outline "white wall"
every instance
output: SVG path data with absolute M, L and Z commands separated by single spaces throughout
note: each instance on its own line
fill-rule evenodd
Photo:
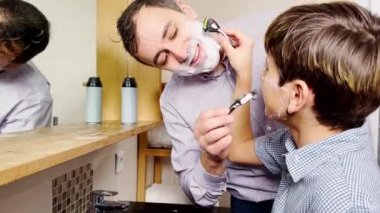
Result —
M 47 78 L 51 84 L 51 89 L 54 101 L 53 110 L 53 116 L 59 116 L 59 124 L 66 123 L 76 123 L 84 121 L 85 103 L 85 89 L 82 85 L 89 77 L 96 75 L 96 0 L 26 0 L 34 5 L 42 11 L 51 23 L 51 40 L 46 50 L 34 58 L 33 60 Z
M 374 112 L 368 117 L 368 122 L 370 129 L 371 136 L 373 140 L 373 142 L 374 150 L 379 160 L 378 152 L 380 151 L 379 149 L 378 151 L 379 147 L 379 109 Z
M 373 142 L 374 150 L 380 162 L 379 155 L 380 150 L 379 149 L 380 144 L 379 133 L 379 118 L 380 120 L 379 113 L 379 108 L 378 110 L 371 114 L 368 118 L 368 123 L 370 127 L 370 132 L 373 139 Z M 370 9 L 371 11 L 380 15 L 380 1 L 378 0 L 355 0 L 355 2 L 366 8 Z
M 380 166 L 380 135 L 379 130 L 380 132 L 380 127 L 379 123 L 380 117 L 379 108 L 371 117 L 372 122 L 371 129 L 372 133 L 373 131 L 374 141 L 375 153 L 377 153 L 378 161 Z M 378 0 L 369 0 L 369 8 L 378 15 L 380 15 L 380 1 Z
M 219 22 L 223 22 L 246 16 L 259 11 L 266 10 L 273 8 L 286 7 L 294 4 L 298 1 L 294 0 L 280 0 L 282 1 L 274 0 L 264 0 L 266 1 L 258 0 L 206 0 L 208 1 L 200 0 L 185 0 L 198 12 L 198 17 L 201 21 L 205 17 L 211 17 Z M 254 26 L 254 23 L 251 24 Z

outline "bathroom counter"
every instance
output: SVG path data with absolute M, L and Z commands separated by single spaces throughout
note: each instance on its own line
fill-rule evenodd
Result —
M 2 186 L 22 178 L 50 168 L 76 158 L 118 142 L 125 139 L 144 133 L 150 129 L 157 127 L 163 122 L 160 121 L 154 121 L 150 122 L 139 122 L 135 124 L 122 125 L 118 122 L 106 122 L 100 125 L 84 124 L 55 126 L 51 128 L 43 128 L 24 132 L 5 134 L 0 134 L 0 186 Z

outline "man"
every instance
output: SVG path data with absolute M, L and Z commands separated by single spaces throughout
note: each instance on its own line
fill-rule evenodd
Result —
M 247 167 L 231 163 L 225 159 L 229 143 L 221 144 L 218 153 L 210 153 L 200 148 L 197 140 L 205 140 L 201 136 L 196 139 L 193 134 L 195 122 L 201 111 L 214 107 L 225 107 L 232 103 L 233 98 L 242 94 L 234 92 L 235 82 L 241 78 L 231 67 L 227 59 L 225 59 L 218 43 L 220 38 L 211 36 L 203 32 L 200 22 L 195 21 L 196 12 L 190 7 L 180 0 L 139 0 L 131 3 L 118 20 L 117 26 L 126 50 L 139 61 L 147 65 L 153 66 L 172 71 L 174 74 L 171 81 L 167 85 L 160 99 L 161 109 L 167 130 L 172 140 L 173 146 L 171 159 L 174 170 L 179 174 L 184 192 L 196 203 L 203 206 L 211 206 L 216 204 L 223 192 L 227 189 L 232 195 L 231 204 L 232 212 L 270 212 L 271 208 L 278 186 L 278 177 L 270 176 L 266 169 L 262 167 Z M 258 21 L 256 16 L 255 22 L 245 22 L 251 26 L 259 26 L 253 35 L 258 42 L 255 52 L 255 64 L 253 70 L 253 88 L 260 88 L 260 72 L 264 69 L 265 53 L 263 46 L 264 33 L 267 26 L 263 20 Z M 265 118 L 262 98 L 259 94 L 259 99 L 252 104 L 252 119 L 255 135 L 261 135 L 276 129 L 276 124 Z M 266 21 L 269 25 L 270 18 Z
M 35 7 L 29 3 L 19 0 L 1 0 L 0 3 L 0 134 L 5 133 L 28 130 L 38 127 L 45 127 L 50 124 L 52 108 L 52 100 L 49 83 L 36 67 L 29 60 L 44 50 L 49 42 L 49 23 L 45 16 Z

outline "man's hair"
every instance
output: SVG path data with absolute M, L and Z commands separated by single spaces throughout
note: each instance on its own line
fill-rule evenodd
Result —
M 122 40 L 124 47 L 128 53 L 138 60 L 140 61 L 136 56 L 138 49 L 138 39 L 136 36 L 136 22 L 135 17 L 138 13 L 143 7 L 158 7 L 172 9 L 177 11 L 181 11 L 174 0 L 135 0 L 129 5 L 119 18 L 117 22 L 117 26 L 118 32 Z
M 26 62 L 45 49 L 49 41 L 49 32 L 50 24 L 46 18 L 36 7 L 29 3 L 19 0 L 0 0 L 0 44 L 1 48 L 5 49 L 9 52 L 13 52 L 17 53 L 16 58 L 11 62 L 20 64 Z M 19 49 L 22 51 L 18 53 Z
M 380 19 L 367 10 L 353 3 L 345 2 L 336 2 L 332 3 L 302 5 L 293 7 L 283 13 L 274 20 L 267 30 L 265 38 L 265 48 L 268 54 L 272 56 L 280 71 L 279 85 L 283 86 L 287 82 L 297 79 L 304 80 L 308 86 L 315 94 L 313 110 L 316 114 L 317 120 L 322 124 L 337 129 L 344 130 L 361 126 L 364 122 L 365 118 L 380 105 Z

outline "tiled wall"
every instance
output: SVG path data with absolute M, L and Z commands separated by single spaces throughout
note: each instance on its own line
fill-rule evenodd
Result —
M 91 164 L 87 164 L 60 176 L 52 180 L 52 213 L 81 213 L 86 212 L 89 207 L 90 203 L 90 193 L 93 188 L 93 170 Z

